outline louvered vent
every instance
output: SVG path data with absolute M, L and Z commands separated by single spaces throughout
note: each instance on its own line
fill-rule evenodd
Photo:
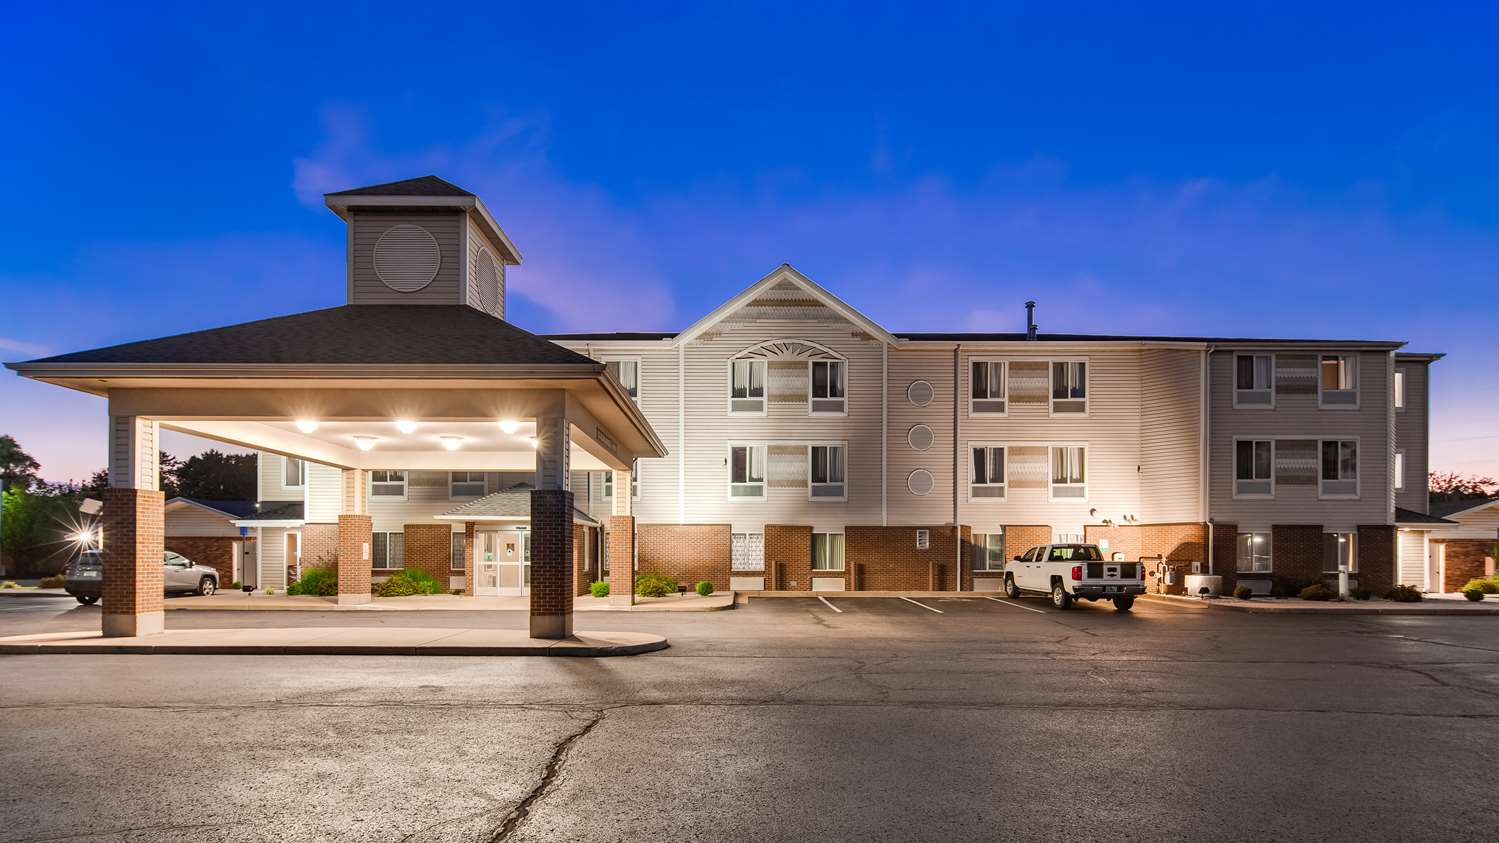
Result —
M 399 292 L 415 292 L 427 286 L 436 277 L 440 264 L 440 253 L 436 240 L 426 229 L 410 224 L 399 224 L 382 233 L 374 248 L 374 266 L 377 277 L 390 288 Z
M 475 263 L 475 274 L 478 300 L 481 308 L 486 312 L 492 314 L 497 313 L 499 292 L 498 271 L 494 260 L 487 248 L 481 248 L 476 256 Z
M 907 392 L 910 403 L 919 407 L 923 407 L 929 404 L 934 398 L 934 391 L 932 385 L 924 380 L 917 380 L 910 384 Z
M 913 494 L 919 496 L 929 495 L 933 488 L 933 478 L 929 471 L 922 469 L 917 469 L 908 474 L 908 490 Z
M 931 447 L 934 441 L 934 434 L 929 426 L 920 424 L 912 427 L 908 432 L 908 443 L 913 450 L 920 451 L 926 451 Z

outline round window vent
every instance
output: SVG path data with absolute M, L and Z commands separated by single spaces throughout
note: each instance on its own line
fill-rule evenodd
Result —
M 486 312 L 493 314 L 497 312 L 498 306 L 499 290 L 498 273 L 495 262 L 487 248 L 481 248 L 476 256 L 475 264 L 475 273 L 478 300 L 481 308 Z
M 919 423 L 908 431 L 908 444 L 916 451 L 926 451 L 931 447 L 934 441 L 934 435 L 930 427 Z
M 918 496 L 928 495 L 932 490 L 934 484 L 931 473 L 924 469 L 916 469 L 908 475 L 908 488 L 911 493 Z
M 382 233 L 374 248 L 374 268 L 379 279 L 389 287 L 399 292 L 415 292 L 427 286 L 435 277 L 440 265 L 440 252 L 434 237 L 426 229 L 410 224 L 399 224 Z
M 934 398 L 934 391 L 932 385 L 926 380 L 916 380 L 909 385 L 907 392 L 910 403 L 919 407 L 923 407 L 929 404 Z

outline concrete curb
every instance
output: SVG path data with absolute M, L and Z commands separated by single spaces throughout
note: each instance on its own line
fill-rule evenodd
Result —
M 72 595 L 61 589 L 20 588 L 16 589 L 0 589 L 0 597 L 21 597 L 25 596 L 34 597 L 63 598 L 72 599 Z
M 1282 614 L 1336 616 L 1366 616 L 1370 615 L 1403 616 L 1499 616 L 1499 606 L 1480 605 L 1471 607 L 1439 606 L 1427 604 L 1400 604 L 1396 603 L 1350 606 L 1346 604 L 1323 605 L 1290 604 L 1276 605 L 1283 602 L 1272 598 L 1258 598 L 1246 601 L 1225 598 L 1206 600 L 1190 597 L 1148 594 L 1145 599 L 1182 606 L 1196 606 L 1201 608 L 1267 615 Z
M 101 654 L 172 655 L 281 655 L 426 656 L 509 656 L 598 657 L 629 656 L 666 649 L 670 644 L 664 636 L 631 633 L 629 641 L 612 640 L 609 633 L 584 633 L 582 638 L 550 642 L 522 638 L 514 643 L 445 644 L 449 634 L 429 643 L 401 644 L 318 643 L 252 644 L 171 642 L 154 643 L 135 641 L 113 644 L 101 639 L 38 641 L 0 641 L 0 655 Z M 452 633 L 459 633 L 465 630 L 446 630 Z

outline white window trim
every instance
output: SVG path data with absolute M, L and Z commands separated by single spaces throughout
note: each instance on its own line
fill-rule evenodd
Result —
M 482 479 L 478 482 L 483 486 L 485 490 L 476 495 L 461 495 L 455 494 L 454 489 L 455 484 L 454 477 L 455 471 L 447 471 L 448 479 L 448 499 L 453 501 L 464 500 L 473 500 L 484 496 L 487 491 L 487 478 L 483 472 L 465 471 L 466 474 L 480 474 Z M 463 482 L 470 483 L 475 482 L 470 480 Z
M 1274 574 L 1274 550 L 1273 533 L 1269 530 L 1241 530 L 1236 533 L 1235 567 L 1236 574 L 1249 574 L 1253 575 Z M 1268 559 L 1268 568 L 1262 571 L 1251 568 L 1246 570 L 1239 567 L 1238 552 L 1238 537 L 1244 535 L 1264 535 L 1270 546 L 1270 551 L 1266 555 Z
M 843 543 L 844 558 L 840 560 L 840 565 L 836 568 L 820 568 L 812 567 L 808 569 L 814 574 L 821 573 L 846 573 L 847 569 L 846 558 L 846 535 L 840 531 L 813 531 L 811 541 L 815 543 L 815 536 L 820 535 L 838 535 L 844 537 Z M 815 553 L 813 553 L 812 560 L 812 564 L 815 564 Z
M 596 358 L 600 363 L 619 362 L 631 362 L 636 364 L 637 394 L 633 400 L 638 405 L 642 403 L 645 394 L 644 367 L 641 356 L 607 354 Z
M 969 417 L 989 418 L 993 419 L 1009 417 L 1008 409 L 1011 404 L 1009 392 L 1010 384 L 1009 359 L 995 356 L 977 355 L 968 358 L 967 377 L 968 411 Z M 1004 394 L 1001 398 L 1005 403 L 1005 412 L 976 411 L 974 407 L 972 366 L 976 363 L 1000 364 L 1003 368 Z M 1050 365 L 1048 361 L 1048 372 L 1050 381 Z M 987 400 L 997 400 L 992 396 Z
M 613 472 L 605 469 L 601 483 L 601 495 L 604 500 L 613 500 Z M 640 477 L 639 464 L 638 459 L 632 463 L 631 476 L 631 482 L 632 500 L 638 500 L 640 496 Z
M 1233 405 L 1234 409 L 1259 410 L 1275 410 L 1276 402 L 1275 382 L 1278 362 L 1277 357 L 1274 353 L 1267 353 L 1248 351 L 1233 353 L 1232 381 L 1233 385 Z M 1237 385 L 1237 375 L 1238 361 L 1239 357 L 1268 357 L 1270 361 L 1270 383 L 1266 390 L 1269 394 L 1270 400 L 1268 404 L 1240 404 L 1239 397 L 1241 392 L 1256 392 L 1260 390 L 1240 390 Z M 1319 370 L 1319 384 L 1320 382 L 1320 368 Z
M 465 548 L 463 543 L 466 541 L 464 532 L 454 530 L 450 534 L 450 549 L 449 572 L 461 572 L 466 570 L 466 561 L 462 557 L 462 552 Z M 457 565 L 454 564 L 452 551 L 454 550 L 453 543 L 453 539 L 459 539 L 458 548 L 460 553 Z
M 967 478 L 966 493 L 968 502 L 979 503 L 1004 502 L 1008 499 L 1008 470 L 1010 462 L 1007 443 L 1002 442 L 974 441 L 968 443 Z M 974 485 L 973 452 L 980 448 L 990 449 L 995 448 L 1004 450 L 1004 476 L 1001 483 L 985 483 L 984 486 L 1003 486 L 1005 494 L 998 497 L 983 497 L 975 498 L 972 493 Z M 1048 482 L 1050 479 L 1050 453 L 1048 449 Z
M 808 500 L 812 502 L 846 502 L 848 498 L 849 476 L 848 445 L 846 441 L 823 441 L 807 443 L 807 462 Z M 822 484 L 814 484 L 812 478 L 812 451 L 813 447 L 837 447 L 843 449 L 843 464 L 844 478 L 841 484 L 830 483 Z M 813 496 L 813 485 L 822 485 L 826 486 L 841 485 L 843 489 L 843 494 L 837 497 L 821 496 Z M 767 466 L 767 483 L 768 481 L 768 464 Z
M 302 459 L 283 456 L 281 476 L 283 487 L 289 489 L 304 489 L 307 484 L 307 461 Z M 299 463 L 298 482 L 294 483 L 285 483 L 288 464 L 294 461 Z
M 1316 437 L 1317 446 L 1316 465 L 1319 500 L 1357 500 L 1361 498 L 1361 491 L 1363 471 L 1363 459 L 1364 451 L 1360 437 L 1354 436 Z M 1323 487 L 1324 480 L 1322 476 L 1322 447 L 1325 442 L 1349 442 L 1354 442 L 1356 451 L 1355 472 L 1355 492 L 1349 495 L 1324 494 Z
M 1317 356 L 1316 374 L 1318 393 L 1318 409 L 1339 410 L 1358 410 L 1361 402 L 1361 392 L 1362 376 L 1359 354 L 1351 352 L 1320 352 Z M 1353 384 L 1354 402 L 1348 405 L 1329 405 L 1324 402 L 1324 387 L 1321 373 L 1323 357 L 1342 357 L 1347 361 Z
M 728 415 L 734 417 L 764 417 L 768 415 L 769 399 L 769 393 L 768 360 L 764 358 L 752 358 L 739 357 L 728 359 L 726 367 L 726 379 L 725 383 L 726 409 Z M 733 386 L 734 366 L 736 362 L 745 362 L 764 367 L 764 375 L 763 379 L 765 395 L 761 398 L 762 404 L 761 410 L 757 412 L 737 411 L 733 410 Z M 753 400 L 751 399 L 736 399 L 740 400 Z
M 763 442 L 731 441 L 726 443 L 725 476 L 725 494 L 728 501 L 734 503 L 763 503 L 768 500 L 769 479 L 768 450 L 767 443 Z M 736 485 L 732 478 L 732 451 L 736 448 L 757 448 L 763 451 L 763 468 L 766 476 L 760 482 L 761 494 L 757 496 L 733 496 L 733 487 Z M 752 483 L 743 483 L 737 485 L 756 485 Z
M 1089 357 L 1061 357 L 1048 359 L 1047 363 L 1048 379 L 1048 411 L 1050 417 L 1073 418 L 1086 418 L 1090 415 L 1092 390 L 1091 383 L 1093 368 Z M 1085 367 L 1083 411 L 1078 413 L 1068 412 L 1056 413 L 1055 406 L 1058 399 L 1054 399 L 1055 379 L 1055 363 L 1082 363 Z M 1007 373 L 1007 392 L 1008 390 L 1008 371 Z M 1078 400 L 1076 399 L 1060 399 L 1061 400 Z
M 1056 501 L 1077 503 L 1088 502 L 1090 494 L 1089 490 L 1092 474 L 1090 463 L 1091 459 L 1091 447 L 1085 442 L 1048 443 L 1046 472 L 1049 501 Z M 1073 488 L 1080 485 L 1084 493 L 1081 497 L 1071 497 L 1059 498 L 1055 497 L 1054 492 L 1058 485 L 1052 481 L 1052 451 L 1059 448 L 1083 448 L 1083 468 L 1084 482 L 1080 484 L 1060 484 L 1064 488 Z M 1008 470 L 1008 455 L 1006 469 Z
M 1008 549 L 1003 539 L 1004 534 L 1002 530 L 998 531 L 980 532 L 974 532 L 972 544 L 975 548 L 981 547 L 976 539 L 980 536 L 1000 536 L 1002 548 L 997 568 L 989 567 L 992 563 L 987 559 L 987 548 L 983 547 L 984 567 L 979 567 L 976 563 L 972 563 L 972 573 L 999 573 L 1005 571 L 1008 561 Z
M 1406 457 L 1406 453 L 1405 449 L 1395 449 L 1392 463 L 1393 489 L 1396 491 L 1404 491 L 1405 484 L 1404 479 Z
M 372 469 L 367 475 L 367 499 L 371 500 L 405 502 L 408 498 L 409 494 L 410 474 L 408 470 Z M 399 472 L 402 476 L 401 488 L 402 492 L 399 496 L 389 495 L 383 495 L 375 496 L 374 491 L 375 481 L 373 476 L 375 471 Z
M 1239 500 L 1274 500 L 1276 496 L 1277 482 L 1276 457 L 1277 457 L 1276 438 L 1269 436 L 1242 435 L 1234 437 L 1231 478 L 1233 485 L 1233 491 L 1232 498 Z M 1238 463 L 1238 444 L 1242 441 L 1269 441 L 1271 448 L 1271 456 L 1270 493 L 1265 495 L 1239 493 L 1238 488 L 1239 479 L 1237 475 Z M 1317 459 L 1320 486 L 1320 444 Z
M 379 530 L 371 532 L 370 565 L 372 570 L 381 572 L 402 570 L 405 566 L 404 530 Z M 393 567 L 388 566 L 390 540 L 389 535 L 403 535 L 403 558 L 399 566 Z M 373 537 L 376 533 L 386 535 L 386 550 L 387 564 L 383 566 L 376 566 L 376 556 Z
M 1397 412 L 1405 412 L 1408 404 L 1406 393 L 1407 378 L 1405 369 L 1397 367 L 1393 373 L 1392 388 L 1394 399 L 1394 406 Z
M 808 415 L 812 417 L 844 417 L 848 415 L 849 399 L 849 379 L 850 371 L 848 361 L 843 358 L 829 355 L 807 361 L 807 372 L 808 384 L 807 389 Z M 812 372 L 814 363 L 836 363 L 841 364 L 843 375 L 843 410 L 835 412 L 814 412 L 812 408 L 813 394 L 813 376 Z M 768 400 L 768 365 L 767 367 L 767 402 Z M 829 398 L 820 398 L 819 400 L 836 400 Z

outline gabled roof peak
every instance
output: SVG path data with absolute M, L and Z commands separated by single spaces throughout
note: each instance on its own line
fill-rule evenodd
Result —
M 895 345 L 896 339 L 886 329 L 833 294 L 784 261 L 774 270 L 739 293 L 676 336 L 677 343 L 687 342 L 704 332 L 766 291 L 783 283 L 790 283 L 800 288 L 823 305 L 885 343 Z

